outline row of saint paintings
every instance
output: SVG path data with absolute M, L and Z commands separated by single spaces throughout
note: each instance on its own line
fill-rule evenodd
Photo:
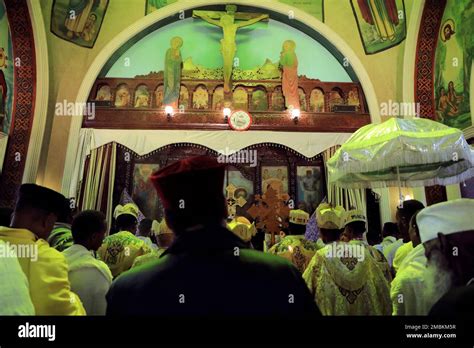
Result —
M 134 201 L 140 208 L 144 215 L 150 218 L 156 218 L 158 213 L 158 205 L 156 192 L 151 183 L 148 179 L 153 172 L 159 169 L 159 164 L 139 163 L 134 165 L 133 180 L 133 192 L 132 197 Z M 316 208 L 323 198 L 323 186 L 324 184 L 321 173 L 321 168 L 317 166 L 297 166 L 297 205 L 304 203 L 306 210 L 310 213 Z M 254 189 L 254 183 L 250 180 L 244 177 L 240 171 L 236 169 L 232 169 L 227 171 L 224 184 L 224 194 L 227 199 L 230 214 L 236 210 L 236 205 L 242 206 L 249 202 L 253 201 Z M 271 188 L 276 191 L 279 197 L 286 200 L 289 198 L 289 175 L 287 166 L 261 166 L 261 191 L 264 195 L 268 189 Z
M 147 86 L 143 85 L 138 86 L 133 97 L 126 84 L 122 84 L 117 87 L 114 98 L 111 89 L 108 85 L 103 85 L 98 88 L 95 99 L 96 101 L 105 102 L 109 102 L 113 101 L 115 107 L 125 107 L 146 108 L 150 107 L 161 108 L 164 106 L 163 101 L 163 85 L 158 86 L 153 93 L 153 98 Z M 360 111 L 360 105 L 359 92 L 355 86 L 344 97 L 344 93 L 338 87 L 328 92 L 326 96 L 320 88 L 316 88 L 312 90 L 309 96 L 309 103 L 305 91 L 301 88 L 299 88 L 301 111 L 320 112 L 332 111 L 333 107 L 339 105 L 350 105 L 354 106 L 356 111 Z M 265 111 L 270 110 L 277 111 L 281 111 L 285 110 L 285 102 L 281 86 L 277 86 L 273 91 L 270 98 L 264 87 L 260 87 L 254 90 L 249 98 L 247 91 L 244 87 L 236 87 L 233 92 L 233 108 L 236 109 L 258 111 Z M 224 87 L 217 87 L 212 94 L 212 101 L 206 87 L 200 84 L 194 91 L 191 96 L 187 87 L 181 85 L 179 101 L 179 107 L 182 109 L 221 110 L 224 108 Z M 326 108 L 326 99 L 328 104 L 328 108 Z

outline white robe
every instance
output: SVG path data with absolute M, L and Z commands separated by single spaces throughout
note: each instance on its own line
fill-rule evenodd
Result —
M 424 277 L 423 275 L 426 270 L 427 260 L 425 256 L 425 250 L 423 244 L 419 244 L 406 256 L 400 266 L 396 276 L 392 281 L 390 294 L 392 302 L 392 315 L 427 315 L 430 309 L 431 305 L 426 302 L 424 294 L 425 290 Z
M 87 315 L 105 315 L 107 306 L 106 295 L 112 282 L 112 275 L 110 270 L 107 265 L 103 262 L 94 258 L 90 251 L 83 246 L 75 243 L 73 246 L 63 251 L 69 266 L 69 278 L 72 290 L 79 296 L 86 310 Z
M 392 236 L 388 236 L 384 238 L 383 238 L 382 242 L 379 244 L 374 245 L 374 247 L 378 250 L 383 253 L 386 248 L 393 243 L 397 241 L 398 240 L 394 237 Z

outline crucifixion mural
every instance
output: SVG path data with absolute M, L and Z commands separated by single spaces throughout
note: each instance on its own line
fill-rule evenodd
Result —
M 222 28 L 223 34 L 223 38 L 220 40 L 221 44 L 221 52 L 224 64 L 223 68 L 224 76 L 224 93 L 231 93 L 231 79 L 235 54 L 237 50 L 236 39 L 236 35 L 239 28 L 252 25 L 260 21 L 268 21 L 270 15 L 266 14 L 241 12 L 236 12 L 238 6 L 232 5 L 226 5 L 226 12 L 218 11 L 201 11 L 199 10 L 193 11 L 193 17 L 202 19 L 209 23 Z

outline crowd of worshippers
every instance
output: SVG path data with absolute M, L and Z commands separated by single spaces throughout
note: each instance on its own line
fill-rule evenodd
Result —
M 33 184 L 24 184 L 20 187 L 14 211 L 3 209 L 0 224 L 0 315 L 129 315 L 186 316 L 231 316 L 314 317 L 322 315 L 471 315 L 474 311 L 474 233 L 473 229 L 474 199 L 459 199 L 424 207 L 420 201 L 408 200 L 397 208 L 396 223 L 384 223 L 380 244 L 370 245 L 366 238 L 367 219 L 362 211 L 321 203 L 312 215 L 300 209 L 290 210 L 288 224 L 271 244 L 265 243 L 264 251 L 256 250 L 251 243 L 257 231 L 254 223 L 241 215 L 229 222 L 223 190 L 225 167 L 209 157 L 199 156 L 178 161 L 152 174 L 150 178 L 163 205 L 165 218 L 160 222 L 144 218 L 139 222 L 139 208 L 133 203 L 117 206 L 113 212 L 115 233 L 109 232 L 106 217 L 101 211 L 86 210 L 72 215 L 69 202 L 64 196 L 50 189 Z

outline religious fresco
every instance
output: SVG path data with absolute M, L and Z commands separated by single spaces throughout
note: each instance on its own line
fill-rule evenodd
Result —
M 180 89 L 179 104 L 179 108 L 182 109 L 187 109 L 189 106 L 189 93 L 188 89 L 184 86 L 181 86 Z
M 138 89 L 135 92 L 135 96 L 134 107 L 136 108 L 143 107 L 147 107 L 149 106 L 149 102 L 150 96 L 147 86 L 142 85 L 136 88 Z
M 174 3 L 178 1 L 179 0 L 146 0 L 145 11 L 145 15 L 147 15 L 152 12 L 160 9 L 166 6 Z
M 164 89 L 163 85 L 159 85 L 155 90 L 155 107 L 159 108 L 163 108 Z
M 180 92 L 182 69 L 182 63 L 181 48 L 183 45 L 183 39 L 177 35 L 170 40 L 170 48 L 167 50 L 165 58 L 165 68 L 163 73 L 164 91 L 164 97 L 163 102 L 165 106 L 171 106 L 174 108 L 178 108 L 178 101 L 180 96 Z
M 314 112 L 324 112 L 325 103 L 323 91 L 318 88 L 314 89 L 313 89 L 310 95 L 310 110 Z
M 295 52 L 296 48 L 296 43 L 292 40 L 285 40 L 282 46 L 282 51 L 280 57 L 279 65 L 281 66 L 282 72 L 282 89 L 285 100 L 285 105 L 287 109 L 300 109 L 299 101 L 298 80 L 299 80 L 298 73 L 298 61 L 297 56 Z
M 140 128 L 139 122 L 152 116 L 151 112 L 138 116 L 145 109 L 162 109 L 170 105 L 182 115 L 175 117 L 172 124 L 166 119 L 166 124 L 172 128 L 185 127 L 202 119 L 205 127 L 216 128 L 216 117 L 220 118 L 225 107 L 231 110 L 256 111 L 255 124 L 274 122 L 278 114 L 286 113 L 293 108 L 306 112 L 329 112 L 330 88 L 339 87 L 339 95 L 332 94 L 331 105 L 345 105 L 349 90 L 353 87 L 360 91 L 360 82 L 344 78 L 339 74 L 340 63 L 334 60 L 334 55 L 315 39 L 254 9 L 229 5 L 219 5 L 210 10 L 193 10 L 191 18 L 182 19 L 151 32 L 121 51 L 114 59 L 110 69 L 97 79 L 96 90 L 99 83 L 110 85 L 116 107 L 125 107 L 114 120 L 124 125 L 130 123 L 132 128 Z M 95 127 L 94 123 L 107 124 L 106 118 L 111 118 L 113 114 L 100 107 L 97 120 L 87 121 L 87 127 Z M 350 100 L 356 105 L 348 111 L 356 112 L 358 103 L 362 105 L 357 113 L 366 113 L 363 93 L 359 92 L 362 102 L 357 102 L 357 96 Z M 141 62 L 127 67 L 127 72 L 122 71 L 123 65 L 117 63 L 123 58 Z M 141 85 L 149 86 L 151 96 L 141 95 L 135 88 Z M 161 128 L 164 112 L 157 112 L 159 122 L 150 123 L 151 128 Z M 358 128 L 368 120 L 363 118 L 351 120 L 351 127 Z M 278 125 L 294 121 L 285 116 L 277 120 Z M 129 91 L 130 101 L 127 92 L 118 88 L 122 83 L 132 87 Z M 304 120 L 304 126 L 316 128 L 323 127 Z M 314 67 L 321 71 L 316 74 L 308 70 Z M 271 112 L 271 118 L 261 114 L 266 111 Z M 162 84 L 164 91 L 155 89 Z M 346 117 L 353 117 L 349 113 L 346 108 Z M 332 123 L 327 127 L 336 127 Z
M 158 218 L 158 199 L 155 188 L 149 179 L 151 174 L 159 169 L 159 164 L 136 163 L 133 172 L 133 185 L 132 198 L 135 203 L 147 218 L 156 219 Z
M 14 76 L 13 53 L 11 34 L 9 27 L 8 19 L 5 5 L 3 0 L 0 0 L 0 131 L 6 134 L 9 134 L 12 118 L 12 110 L 14 90 Z
M 107 8 L 109 0 L 55 0 L 52 7 L 51 20 L 51 32 L 57 36 L 63 39 L 83 47 L 92 48 L 94 45 L 100 30 Z
M 349 91 L 347 101 L 347 105 L 351 105 L 356 107 L 356 111 L 360 109 L 360 103 L 359 94 L 357 88 L 354 87 Z
M 225 5 L 225 12 L 219 11 L 193 11 L 193 17 L 201 19 L 212 25 L 216 26 L 222 29 L 222 38 L 220 41 L 220 50 L 223 62 L 224 88 L 224 93 L 229 93 L 232 89 L 232 83 L 231 81 L 233 68 L 235 64 L 234 60 L 237 49 L 236 38 L 238 30 L 244 27 L 251 26 L 261 21 L 265 21 L 268 22 L 269 18 L 268 14 L 244 12 L 237 12 L 237 5 Z M 239 23 L 235 21 L 239 19 Z
M 253 90 L 255 91 L 252 93 L 251 106 L 252 110 L 259 111 L 264 111 L 268 110 L 268 101 L 266 92 L 262 89 L 258 88 L 260 89 Z
M 198 86 L 193 94 L 193 108 L 196 109 L 208 109 L 209 99 L 209 95 L 207 90 L 205 86 Z
M 323 187 L 324 183 L 321 174 L 321 167 L 315 166 L 297 166 L 297 204 L 304 202 L 306 211 L 310 214 L 314 211 L 321 201 L 323 197 Z
M 235 169 L 228 169 L 226 173 L 224 180 L 224 194 L 227 200 L 229 217 L 230 216 L 234 217 L 237 212 L 238 207 L 242 207 L 248 202 L 252 200 L 253 194 L 253 182 L 243 176 L 239 170 Z
M 285 102 L 281 86 L 277 86 L 273 91 L 272 96 L 272 109 L 275 111 L 281 111 L 285 109 Z
M 115 106 L 118 107 L 125 107 L 129 106 L 130 102 L 130 93 L 128 88 L 126 85 L 122 84 L 117 88 L 115 100 Z
M 454 2 L 447 2 L 441 23 L 435 57 L 435 66 L 434 87 L 436 118 L 439 122 L 455 128 L 463 129 L 472 126 L 470 104 L 470 84 L 472 65 L 472 61 L 474 57 L 474 38 L 471 31 L 474 26 L 474 0 L 461 0 Z
M 281 198 L 288 196 L 288 168 L 285 166 L 262 166 L 261 169 L 262 191 L 263 195 L 270 188 L 276 191 L 277 196 Z
M 199 79 L 224 81 L 223 61 L 220 44 L 222 29 L 196 17 L 183 19 L 153 31 L 136 42 L 121 53 L 114 56 L 108 64 L 111 68 L 103 72 L 101 77 L 120 78 L 135 78 L 139 76 L 162 79 L 165 68 L 166 53 L 172 38 L 178 36 L 182 37 L 184 42 L 181 51 L 183 64 L 181 80 Z M 267 22 L 262 21 L 238 30 L 236 38 L 236 59 L 232 71 L 232 81 L 236 82 L 242 80 L 281 80 L 282 72 L 278 65 L 281 53 L 281 44 L 285 41 L 290 39 L 295 42 L 298 59 L 298 75 L 322 81 L 343 82 L 353 82 L 346 69 L 323 43 L 288 25 L 271 19 Z M 128 58 L 133 61 L 141 63 L 124 66 L 124 58 Z M 246 20 L 234 20 L 237 24 Z M 313 63 L 318 60 L 318 64 Z
M 302 88 L 298 88 L 298 90 L 300 106 L 301 111 L 307 111 L 307 104 L 306 95 L 303 89 Z
M 95 100 L 98 101 L 111 101 L 111 91 L 110 86 L 106 85 L 103 85 L 98 89 Z
M 366 54 L 374 54 L 398 45 L 406 38 L 406 18 L 404 0 L 351 0 L 352 9 L 357 23 L 362 43 Z
M 248 95 L 244 87 L 238 87 L 234 90 L 233 95 L 233 108 L 237 110 L 247 110 L 248 108 Z
M 332 108 L 336 105 L 343 105 L 344 103 L 344 99 L 341 91 L 337 89 L 332 89 L 329 95 L 329 105 L 331 112 L 332 110 Z
M 214 90 L 213 97 L 213 102 L 212 109 L 215 110 L 222 110 L 224 107 L 224 88 L 222 87 L 218 87 Z

